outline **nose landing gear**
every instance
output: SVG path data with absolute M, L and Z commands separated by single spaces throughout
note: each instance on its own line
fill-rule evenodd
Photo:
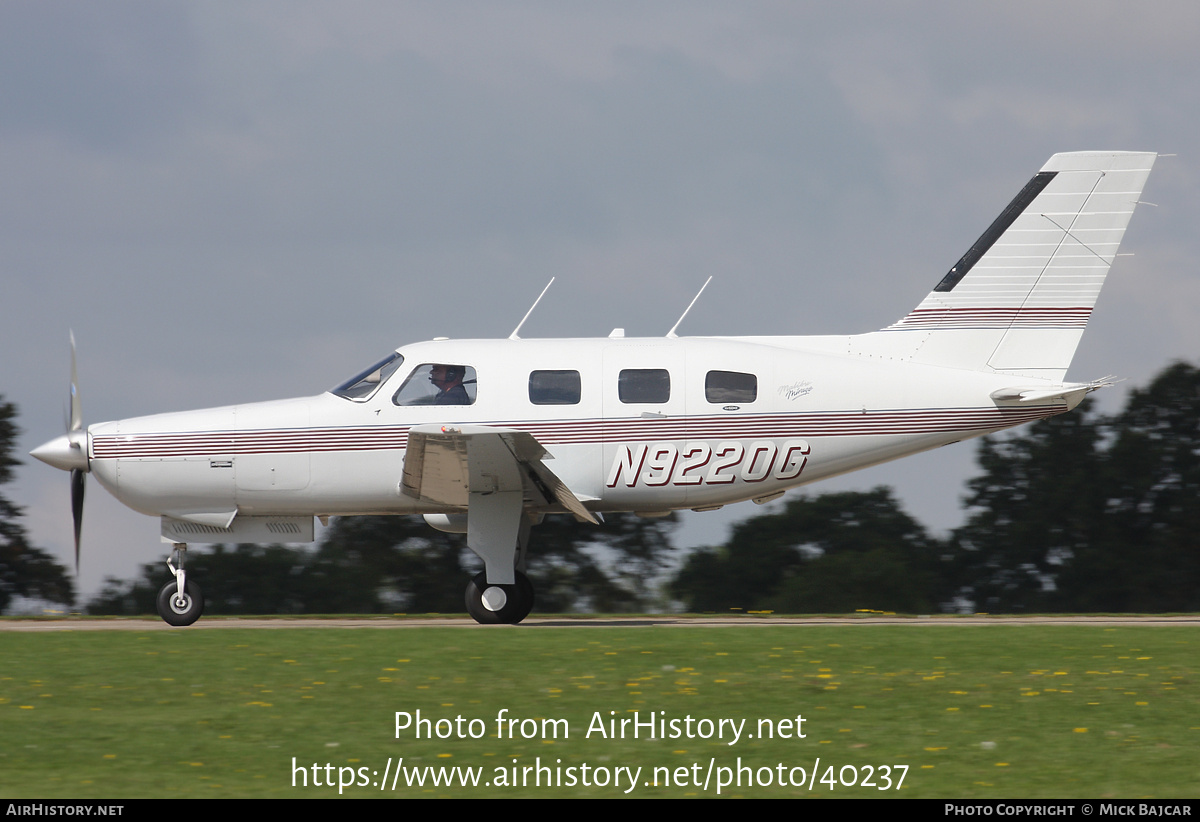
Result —
M 180 627 L 191 625 L 199 619 L 203 612 L 204 601 L 199 586 L 192 581 L 186 579 L 186 573 L 184 569 L 186 554 L 186 543 L 174 543 L 171 557 L 166 563 L 175 578 L 160 589 L 156 604 L 159 615 L 169 625 Z

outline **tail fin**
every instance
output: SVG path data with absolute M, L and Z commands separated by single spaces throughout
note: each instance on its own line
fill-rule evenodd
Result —
M 1140 152 L 1078 152 L 1057 154 L 1050 159 L 916 309 L 875 336 L 886 336 L 891 349 L 906 352 L 910 361 L 950 367 L 999 372 L 1061 381 L 1073 356 L 1157 154 Z

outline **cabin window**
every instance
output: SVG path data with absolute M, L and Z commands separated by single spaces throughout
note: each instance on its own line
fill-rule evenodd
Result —
M 400 353 L 396 352 L 382 360 L 333 389 L 331 393 L 353 401 L 361 402 L 369 399 L 388 378 L 396 371 L 403 362 L 404 358 Z
M 443 405 L 461 406 L 474 404 L 476 397 L 476 376 L 474 367 L 457 364 L 439 363 L 428 363 L 417 366 L 394 395 L 393 402 L 398 406 Z
M 670 375 L 666 369 L 626 369 L 619 372 L 618 391 L 620 402 L 628 404 L 636 404 L 640 403 L 659 404 L 667 403 L 670 398 Z
M 577 405 L 581 399 L 581 374 L 575 370 L 539 370 L 530 373 L 528 389 L 530 403 L 537 405 Z
M 751 403 L 755 401 L 757 396 L 757 377 L 753 374 L 739 372 L 721 371 L 709 371 L 706 376 L 705 385 L 705 392 L 706 400 L 711 403 Z

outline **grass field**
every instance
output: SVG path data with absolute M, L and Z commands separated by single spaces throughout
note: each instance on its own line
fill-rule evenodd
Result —
M 311 629 L 261 629 L 0 633 L 0 796 L 5 798 L 332 797 L 348 782 L 344 796 L 626 796 L 650 797 L 709 796 L 721 796 L 1083 798 L 1200 797 L 1200 636 L 1190 627 L 877 625 L 868 626 Z M 595 723 L 632 718 L 662 721 L 668 738 L 601 735 Z M 421 740 L 412 725 L 397 733 L 396 711 L 414 718 L 420 710 Z M 434 775 L 456 778 L 453 786 L 431 784 Z M 497 727 L 499 713 L 516 723 Z M 404 783 L 422 775 L 424 787 Z

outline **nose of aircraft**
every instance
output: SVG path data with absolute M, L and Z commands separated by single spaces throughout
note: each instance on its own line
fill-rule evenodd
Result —
M 31 456 L 45 463 L 62 470 L 76 470 L 87 471 L 88 467 L 86 431 L 76 430 L 60 436 L 36 448 L 30 452 Z

